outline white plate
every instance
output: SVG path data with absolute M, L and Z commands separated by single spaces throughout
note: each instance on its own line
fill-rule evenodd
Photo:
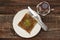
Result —
M 19 28 L 18 24 L 22 19 L 27 12 L 29 12 L 29 10 L 28 9 L 24 9 L 20 11 L 14 16 L 13 23 L 13 27 L 16 33 L 20 36 L 24 38 L 29 38 L 33 37 L 38 34 L 41 29 L 41 26 L 37 23 L 32 30 L 30 34 L 20 27 Z

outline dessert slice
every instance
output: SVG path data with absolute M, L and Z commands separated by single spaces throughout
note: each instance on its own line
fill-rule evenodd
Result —
M 27 13 L 26 13 L 22 19 L 18 24 L 18 26 L 19 26 L 29 33 L 31 32 L 37 22 L 32 16 Z

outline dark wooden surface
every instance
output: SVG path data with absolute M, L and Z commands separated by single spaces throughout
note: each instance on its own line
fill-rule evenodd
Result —
M 4 38 L 3 40 L 60 40 L 60 0 L 0 0 L 0 38 Z M 40 31 L 39 34 L 32 38 L 29 39 L 22 38 L 18 36 L 17 34 L 15 33 L 12 25 L 13 18 L 18 11 L 27 8 L 27 6 L 31 6 L 32 9 L 36 10 L 36 6 L 39 2 L 41 2 L 41 1 L 46 1 L 50 3 L 51 6 L 51 8 L 54 8 L 55 10 L 53 12 L 50 12 L 50 14 L 47 15 L 48 16 L 42 17 L 43 22 L 48 26 L 49 30 L 46 32 L 42 30 Z M 2 39 L 0 39 L 0 40 L 2 40 Z M 5 39 L 5 38 L 7 38 Z

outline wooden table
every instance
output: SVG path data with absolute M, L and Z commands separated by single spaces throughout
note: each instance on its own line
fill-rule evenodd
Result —
M 4 39 L 7 40 L 60 40 L 60 0 L 0 0 L 0 38 L 3 38 L 1 39 L 0 40 Z M 32 38 L 28 39 L 22 38 L 17 35 L 14 30 L 12 24 L 13 18 L 18 11 L 24 9 L 28 7 L 26 6 L 30 6 L 32 9 L 36 10 L 36 5 L 40 2 L 42 1 L 46 1 L 50 3 L 51 7 L 52 8 L 56 9 L 52 12 L 49 13 L 51 14 L 46 15 L 48 16 L 42 17 L 43 22 L 48 26 L 49 30 L 46 32 L 42 30 L 39 32 L 39 34 Z

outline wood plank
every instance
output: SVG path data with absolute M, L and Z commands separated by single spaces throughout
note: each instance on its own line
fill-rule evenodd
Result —
M 60 5 L 60 0 L 0 0 L 0 6 L 11 6 L 22 5 L 33 5 L 31 6 L 36 5 L 42 1 L 46 1 L 50 3 L 52 5 Z
M 28 6 L 11 6 L 13 7 L 7 6 L 3 6 L 1 7 L 0 8 L 0 14 L 15 14 L 19 11 L 23 9 L 27 9 Z M 50 13 L 51 14 L 59 15 L 60 13 L 60 7 L 53 7 L 55 10 Z M 36 11 L 36 9 L 37 11 L 36 6 L 30 6 L 32 9 Z M 51 8 L 52 8 L 52 7 L 51 6 Z
M 11 14 L 10 16 L 6 15 L 7 16 L 3 15 L 0 15 L 0 38 L 16 38 L 18 37 L 16 34 L 13 29 L 12 22 L 13 16 Z M 16 36 L 17 36 L 17 37 L 16 37 Z
M 49 28 L 48 32 L 41 31 L 38 35 L 31 39 L 36 39 L 37 38 L 37 39 L 40 39 L 40 38 L 44 40 L 44 39 L 54 39 L 57 38 L 58 39 L 60 38 L 60 27 L 55 25 L 59 25 L 60 22 L 59 21 L 60 21 L 60 17 L 49 16 L 49 19 L 47 15 L 46 18 L 42 20 L 44 20 L 44 22 L 48 27 Z M 23 39 L 17 35 L 17 34 L 14 32 L 13 26 L 12 26 L 13 17 L 14 17 L 14 15 L 0 15 L 0 38 L 20 38 L 20 39 Z M 56 23 L 56 21 L 58 22 Z M 46 20 L 46 19 L 48 19 Z M 41 37 L 39 38 L 39 37 Z M 54 18 L 54 19 L 53 19 Z M 56 20 L 57 19 L 57 20 Z M 58 20 L 59 20 L 59 21 Z M 6 26 L 7 25 L 7 26 Z
M 60 0 L 0 0 L 0 38 L 8 38 L 6 39 L 0 39 L 1 40 L 60 40 Z M 42 20 L 47 26 L 49 28 L 47 32 L 46 32 L 42 30 L 39 32 L 39 34 L 32 38 L 28 39 L 23 38 L 18 36 L 15 32 L 13 28 L 12 21 L 13 23 L 13 18 L 17 12 L 23 9 L 27 8 L 27 6 L 32 6 L 30 7 L 36 11 L 36 5 L 42 1 L 46 1 L 50 3 L 49 4 L 52 6 L 50 7 L 55 9 L 52 13 L 52 11 L 47 15 L 44 17 L 40 16 L 42 17 Z

